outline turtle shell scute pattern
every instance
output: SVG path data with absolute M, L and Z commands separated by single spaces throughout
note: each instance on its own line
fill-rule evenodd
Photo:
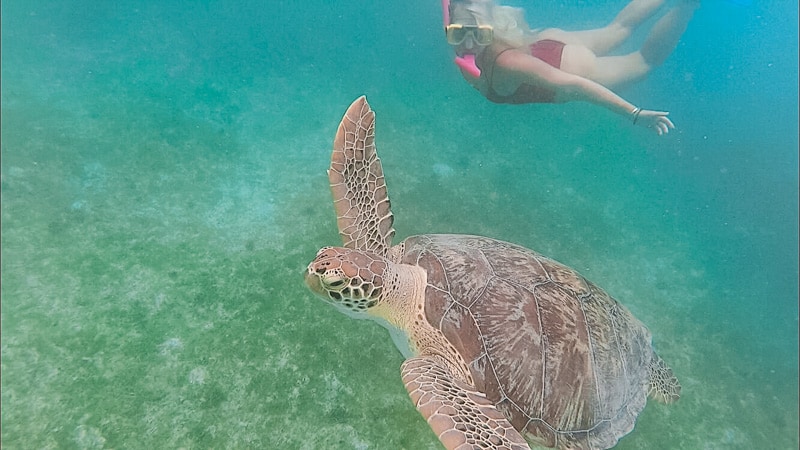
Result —
M 427 273 L 425 318 L 454 345 L 468 365 L 477 390 L 483 392 L 529 440 L 541 445 L 564 448 L 609 448 L 632 429 L 637 416 L 645 406 L 649 384 L 649 365 L 656 357 L 651 345 L 651 333 L 624 306 L 570 268 L 524 247 L 484 237 L 457 235 L 424 235 L 406 238 L 402 262 L 421 266 Z

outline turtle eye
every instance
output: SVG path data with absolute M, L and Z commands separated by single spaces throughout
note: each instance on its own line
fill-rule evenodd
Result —
M 343 286 L 345 283 L 345 281 L 341 279 L 339 279 L 332 281 L 328 281 L 327 283 L 329 287 L 336 288 Z
M 336 288 L 340 287 L 346 283 L 346 279 L 342 277 L 338 270 L 325 270 L 321 271 L 317 270 L 321 284 L 327 288 Z

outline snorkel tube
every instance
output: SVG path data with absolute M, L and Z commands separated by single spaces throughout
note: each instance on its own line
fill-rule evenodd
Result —
M 454 62 L 459 68 L 474 78 L 480 78 L 481 70 L 477 67 L 474 54 L 467 54 L 463 56 L 455 56 Z M 444 27 L 446 28 L 450 23 L 449 10 L 450 0 L 442 0 L 443 16 Z
M 481 70 L 477 67 L 474 54 L 466 54 L 463 56 L 457 56 L 454 60 L 455 64 L 470 75 L 475 78 L 480 78 Z

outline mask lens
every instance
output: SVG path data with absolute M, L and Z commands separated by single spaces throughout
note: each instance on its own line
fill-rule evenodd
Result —
M 462 43 L 465 39 L 468 31 L 469 30 L 462 25 L 458 24 L 451 24 L 446 26 L 446 35 L 448 43 L 452 45 L 458 45 Z
M 473 34 L 478 45 L 486 45 L 490 44 L 493 38 L 493 30 L 491 26 L 482 25 L 478 27 Z
M 460 45 L 469 34 L 472 38 L 478 45 L 486 45 L 490 44 L 493 38 L 493 29 L 490 25 L 472 26 L 467 26 L 459 24 L 451 24 L 446 26 L 446 32 L 447 42 L 452 45 Z

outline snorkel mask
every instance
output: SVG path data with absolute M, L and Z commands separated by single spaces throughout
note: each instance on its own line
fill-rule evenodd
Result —
M 492 31 L 491 27 L 485 26 L 467 26 L 455 24 L 450 24 L 450 17 L 449 10 L 450 0 L 442 0 L 443 16 L 444 26 L 449 44 L 457 45 L 463 41 L 469 33 L 475 41 L 481 45 L 487 45 L 491 42 L 492 36 Z M 454 62 L 458 67 L 470 75 L 475 78 L 480 78 L 481 70 L 477 67 L 474 54 L 466 54 L 464 55 L 455 57 Z

